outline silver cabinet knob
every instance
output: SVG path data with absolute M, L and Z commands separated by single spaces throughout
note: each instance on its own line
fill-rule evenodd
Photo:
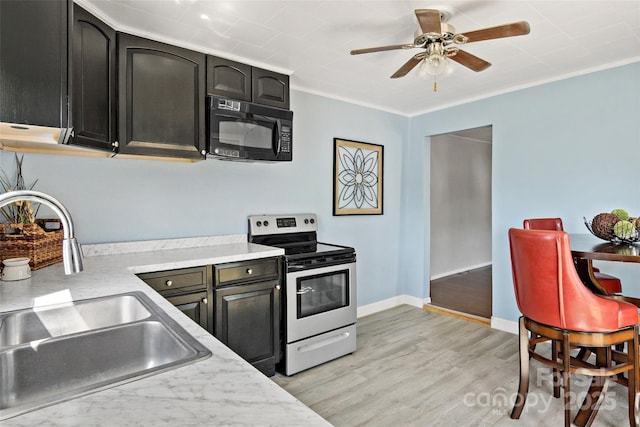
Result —
M 165 285 L 169 287 L 172 286 L 173 282 L 171 280 L 167 280 L 165 283 Z
M 201 155 L 205 156 L 207 152 L 205 152 L 207 151 L 203 149 L 201 152 Z
M 281 286 L 280 285 L 276 285 L 275 288 L 276 290 L 280 290 L 281 288 Z
M 202 303 L 207 304 L 208 302 L 207 298 L 204 298 L 202 301 Z
M 252 274 L 253 272 L 251 268 L 250 268 L 246 270 L 247 274 Z

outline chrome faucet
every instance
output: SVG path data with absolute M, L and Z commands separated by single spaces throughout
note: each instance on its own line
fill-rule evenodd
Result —
M 62 248 L 63 262 L 65 274 L 70 274 L 77 273 L 83 270 L 82 255 L 81 249 L 74 236 L 73 223 L 70 214 L 63 204 L 53 197 L 47 194 L 40 192 L 28 190 L 18 190 L 0 194 L 0 208 L 12 203 L 23 200 L 41 203 L 52 209 L 60 218 L 63 229 L 63 239 Z

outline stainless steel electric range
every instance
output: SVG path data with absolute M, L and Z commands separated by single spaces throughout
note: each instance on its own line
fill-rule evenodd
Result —
M 283 291 L 282 336 L 283 358 L 277 368 L 285 374 L 290 375 L 356 351 L 356 323 L 357 313 L 356 290 L 356 254 L 354 248 L 317 242 L 318 221 L 315 214 L 295 214 L 291 215 L 257 215 L 249 217 L 249 242 L 284 248 L 285 293 Z

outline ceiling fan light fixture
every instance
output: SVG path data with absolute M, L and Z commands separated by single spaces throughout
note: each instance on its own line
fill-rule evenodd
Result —
M 443 48 L 442 43 L 436 42 L 427 45 L 427 51 L 420 65 L 419 73 L 422 77 L 426 77 L 427 75 L 436 76 L 443 75 L 450 69 L 449 64 L 450 62 Z
M 439 54 L 433 54 L 429 56 L 429 57 L 425 59 L 425 68 L 427 72 L 432 75 L 439 75 L 443 74 L 446 70 L 448 64 L 448 60 L 446 57 Z
M 419 76 L 423 78 L 427 78 L 430 76 L 442 76 L 446 75 L 451 74 L 452 70 L 451 68 L 450 61 L 446 56 L 438 55 L 434 55 L 436 54 L 424 58 L 421 62 L 419 66 L 418 72 Z

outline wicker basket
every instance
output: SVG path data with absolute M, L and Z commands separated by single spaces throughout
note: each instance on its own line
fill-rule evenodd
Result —
M 32 270 L 40 269 L 57 263 L 62 262 L 62 250 L 63 230 L 59 219 L 36 219 L 36 224 L 0 224 L 0 260 L 11 258 L 24 257 L 30 257 L 29 264 Z M 20 234 L 12 234 L 7 231 L 17 228 L 22 228 L 23 232 Z

